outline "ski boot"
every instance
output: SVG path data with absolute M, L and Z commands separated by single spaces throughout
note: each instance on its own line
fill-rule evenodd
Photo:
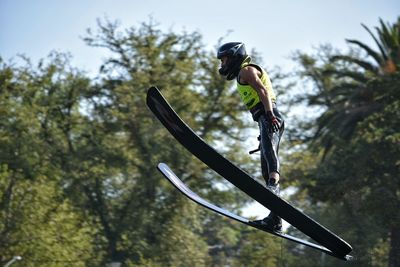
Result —
M 268 181 L 267 188 L 271 191 L 278 196 L 279 196 L 280 192 L 280 188 L 279 181 L 277 183 L 276 180 L 274 178 L 270 178 Z
M 276 232 L 281 233 L 282 231 L 282 219 L 278 216 L 272 212 L 270 212 L 270 214 L 268 216 L 261 220 L 257 220 L 250 222 L 259 228 L 261 228 L 271 232 Z
M 272 212 L 268 215 L 268 216 L 261 220 L 257 220 L 250 222 L 252 223 L 258 227 L 262 228 L 268 231 L 277 232 L 282 232 L 282 219 L 278 216 Z M 267 185 L 267 188 L 275 194 L 279 196 L 280 191 L 279 182 L 276 182 L 276 180 L 270 178 Z

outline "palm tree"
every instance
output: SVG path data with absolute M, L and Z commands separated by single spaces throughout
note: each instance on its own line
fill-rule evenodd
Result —
M 347 55 L 336 55 L 330 56 L 330 61 L 325 64 L 322 68 L 317 68 L 308 66 L 307 71 L 307 75 L 313 79 L 319 89 L 317 93 L 309 97 L 309 103 L 312 105 L 323 105 L 327 108 L 317 120 L 317 128 L 314 139 L 325 148 L 325 152 L 328 152 L 334 145 L 336 139 L 350 140 L 356 130 L 358 123 L 374 113 L 382 109 L 388 102 L 392 93 L 398 94 L 398 92 L 390 92 L 390 94 L 386 91 L 387 87 L 382 85 L 387 83 L 397 75 L 399 74 L 400 66 L 400 16 L 395 24 L 385 24 L 380 18 L 380 28 L 376 27 L 377 34 L 375 36 L 370 29 L 362 24 L 363 27 L 369 32 L 378 48 L 378 51 L 359 41 L 355 40 L 347 40 L 348 43 L 356 45 L 358 48 L 357 52 L 365 52 L 365 57 L 361 57 L 353 54 Z
M 341 56 L 339 55 L 332 58 L 334 60 L 343 60 L 354 63 L 378 76 L 391 74 L 399 70 L 400 64 L 400 16 L 394 25 L 386 24 L 380 18 L 380 28 L 376 27 L 375 28 L 377 32 L 377 36 L 374 35 L 370 29 L 363 24 L 362 25 L 372 37 L 379 50 L 380 51 L 376 51 L 367 45 L 359 41 L 347 39 L 347 42 L 355 44 L 364 50 L 368 56 L 374 58 L 375 64 L 362 60 L 348 56 Z
M 306 75 L 312 78 L 317 92 L 308 97 L 309 104 L 325 107 L 315 124 L 316 131 L 313 139 L 315 148 L 324 152 L 324 159 L 315 171 L 314 184 L 314 191 L 331 197 L 335 204 L 347 202 L 350 210 L 357 222 L 367 215 L 380 220 L 379 225 L 382 229 L 390 233 L 388 237 L 381 235 L 390 241 L 388 266 L 399 266 L 400 244 L 400 227 L 397 211 L 399 206 L 398 169 L 394 162 L 398 159 L 398 149 L 392 148 L 395 141 L 389 141 L 387 133 L 393 138 L 399 131 L 397 120 L 394 110 L 400 106 L 400 16 L 394 24 L 385 24 L 380 18 L 380 27 L 375 27 L 376 32 L 375 36 L 367 26 L 362 25 L 370 34 L 376 45 L 377 50 L 357 40 L 346 40 L 351 44 L 356 46 L 356 51 L 348 55 L 337 54 L 329 57 L 321 66 L 317 67 L 315 59 L 302 55 L 302 62 Z M 355 202 L 351 195 L 363 196 L 363 204 L 364 210 L 361 216 L 357 214 Z M 366 141 L 365 131 L 377 131 L 368 135 L 374 137 L 374 141 Z M 333 196 L 341 192 L 340 198 Z M 359 159 L 363 157 L 364 161 L 357 163 Z M 389 177 L 385 181 L 382 177 Z M 374 127 L 366 126 L 367 123 Z

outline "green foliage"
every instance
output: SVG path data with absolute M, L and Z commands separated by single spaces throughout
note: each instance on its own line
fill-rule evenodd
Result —
M 199 33 L 187 34 L 163 33 L 152 24 L 143 24 L 139 29 L 131 28 L 123 34 L 118 31 L 116 24 L 99 22 L 99 33 L 95 37 L 88 32 L 86 40 L 89 45 L 103 47 L 114 53 L 104 64 L 97 83 L 92 82 L 79 71 L 69 66 L 69 55 L 52 53 L 47 60 L 41 60 L 36 67 L 27 59 L 22 67 L 15 67 L 1 62 L 0 81 L 0 142 L 2 171 L 0 183 L 1 203 L 1 260 L 4 264 L 15 255 L 22 255 L 24 266 L 98 266 L 110 262 L 123 262 L 128 266 L 208 266 L 222 261 L 217 255 L 226 255 L 226 262 L 231 262 L 240 239 L 240 231 L 222 223 L 221 218 L 203 211 L 179 195 L 155 170 L 155 164 L 165 159 L 197 191 L 202 192 L 213 201 L 237 210 L 245 202 L 242 195 L 219 189 L 212 185 L 222 181 L 209 171 L 202 177 L 206 168 L 180 147 L 171 146 L 172 138 L 155 120 L 144 104 L 146 89 L 151 85 L 158 85 L 179 113 L 209 142 L 224 140 L 227 135 L 233 144 L 240 139 L 240 129 L 246 127 L 236 119 L 241 111 L 229 84 L 216 75 L 218 62 L 207 52 L 202 50 Z M 223 150 L 234 158 L 239 154 L 240 146 L 235 144 Z M 218 246 L 222 248 L 214 255 L 208 248 Z
M 110 137 L 110 145 L 100 145 L 102 151 L 119 151 L 123 157 L 115 173 L 103 175 L 100 181 L 93 181 L 92 185 L 89 177 L 85 178 L 86 189 L 97 196 L 89 200 L 90 206 L 103 208 L 93 209 L 95 215 L 103 218 L 101 222 L 105 227 L 109 247 L 119 247 L 121 235 L 129 237 L 123 242 L 123 251 L 111 252 L 109 256 L 116 260 L 128 258 L 152 258 L 152 262 L 176 265 L 182 255 L 170 254 L 174 248 L 171 242 L 178 246 L 184 245 L 182 240 L 187 239 L 184 249 L 191 253 L 197 252 L 190 257 L 185 258 L 183 265 L 187 265 L 192 259 L 193 263 L 202 264 L 207 260 L 207 250 L 198 242 L 190 242 L 190 239 L 201 240 L 202 228 L 195 232 L 195 220 L 186 221 L 195 210 L 187 210 L 188 203 L 185 199 L 176 197 L 172 188 L 156 171 L 155 166 L 159 161 L 166 161 L 186 179 L 188 184 L 196 191 L 205 191 L 206 194 L 223 197 L 230 192 L 213 195 L 217 189 L 212 186 L 215 180 L 212 176 L 202 177 L 205 167 L 179 146 L 170 146 L 175 142 L 162 126 L 156 122 L 145 105 L 146 92 L 150 85 L 157 85 L 179 114 L 206 140 L 220 140 L 225 134 L 235 138 L 238 134 L 237 127 L 232 127 L 232 121 L 240 110 L 230 108 L 227 104 L 232 102 L 232 95 L 221 78 L 215 79 L 215 70 L 206 64 L 211 57 L 202 49 L 200 34 L 196 33 L 188 34 L 162 33 L 153 22 L 142 24 L 140 28 L 131 28 L 124 32 L 118 31 L 118 24 L 107 21 L 99 21 L 98 33 L 94 35 L 90 29 L 85 40 L 89 45 L 108 49 L 113 54 L 104 63 L 101 74 L 102 82 L 94 87 L 89 102 L 93 103 L 92 116 L 95 120 L 91 123 L 102 124 L 105 135 L 98 133 L 93 138 L 107 138 L 96 141 L 101 143 Z M 112 179 L 117 178 L 122 188 L 111 200 L 108 192 L 116 185 L 106 188 L 100 182 Z M 106 209 L 108 213 L 101 216 L 101 211 Z M 140 245 L 132 240 L 141 239 Z M 106 165 L 112 164 L 110 160 L 105 160 Z M 110 239 L 114 239 L 115 244 L 110 244 Z M 103 199 L 102 204 L 96 199 Z M 212 66 L 217 64 L 213 59 Z M 228 113 L 228 120 L 224 113 Z M 182 216 L 183 220 L 176 220 Z M 109 171 L 110 167 L 103 169 Z
M 69 262 L 73 262 L 74 266 L 85 266 L 85 260 L 95 260 L 92 249 L 92 228 L 79 214 L 68 201 L 61 199 L 62 192 L 56 190 L 57 186 L 46 177 L 36 177 L 35 181 L 25 180 L 22 174 L 13 172 L 4 168 L 0 178 L 1 202 L 1 222 L 0 229 L 2 242 L 0 247 L 1 255 L 1 262 L 5 263 L 16 255 L 22 256 L 21 266 L 64 266 Z
M 51 54 L 49 63 L 44 66 L 40 66 L 35 74 L 28 60 L 24 68 L 16 68 L 1 61 L 0 78 L 0 112 L 1 116 L 0 129 L 1 170 L 0 181 L 0 222 L 0 237 L 2 241 L 0 247 L 0 260 L 3 264 L 16 255 L 22 256 L 21 266 L 65 266 L 65 263 L 72 262 L 78 266 L 85 266 L 85 261 L 89 259 L 95 261 L 97 257 L 92 254 L 93 229 L 91 223 L 84 218 L 81 214 L 64 195 L 60 185 L 62 185 L 62 173 L 57 167 L 57 162 L 53 152 L 57 151 L 64 144 L 55 139 L 66 132 L 61 131 L 56 134 L 49 135 L 50 121 L 55 124 L 62 113 L 69 112 L 68 105 L 56 108 L 60 102 L 58 97 L 69 85 L 77 90 L 77 86 L 82 80 L 66 69 L 66 58 L 58 54 Z M 69 121 L 63 120 L 63 126 L 67 127 Z M 46 97 L 53 94 L 54 98 Z
M 303 67 L 303 74 L 313 82 L 313 90 L 307 97 L 299 100 L 306 100 L 308 104 L 320 108 L 316 120 L 307 122 L 308 130 L 304 132 L 301 140 L 311 140 L 308 144 L 302 146 L 291 158 L 296 159 L 305 153 L 306 157 L 302 164 L 293 165 L 289 172 L 296 176 L 299 172 L 304 176 L 301 182 L 301 188 L 306 189 L 309 196 L 315 201 L 322 201 L 328 205 L 316 213 L 324 216 L 327 224 L 338 228 L 343 235 L 353 245 L 358 258 L 357 266 L 396 266 L 400 253 L 398 235 L 400 199 L 398 174 L 399 170 L 398 158 L 399 152 L 399 92 L 400 85 L 397 52 L 400 39 L 398 34 L 399 22 L 386 26 L 381 22 L 381 28 L 377 28 L 378 38 L 373 37 L 380 50 L 375 51 L 364 44 L 354 40 L 348 42 L 359 46 L 359 51 L 355 50 L 347 56 L 334 51 L 328 47 L 321 48 L 315 56 L 299 54 L 297 58 Z M 317 161 L 308 161 L 310 153 Z M 327 216 L 326 208 L 332 210 L 332 215 Z M 301 190 L 297 196 L 302 199 Z M 375 62 L 367 61 L 371 57 Z M 339 227 L 344 224 L 351 227 Z M 332 266 L 338 266 L 331 262 Z
M 249 266 L 253 267 L 270 266 L 272 267 L 277 266 L 283 261 L 282 256 L 282 240 L 265 234 L 255 230 L 254 231 L 250 231 L 242 236 L 242 238 L 239 244 L 240 245 L 239 254 L 236 261 L 236 266 Z
M 4 201 L 4 219 L 12 215 L 16 227 L 8 229 L 10 224 L 6 219 L 3 226 L 5 237 L 12 231 L 11 243 L 23 233 L 38 237 L 40 241 L 0 247 L 3 263 L 19 252 L 27 266 L 52 265 L 100 266 L 110 262 L 121 262 L 128 266 L 208 266 L 219 261 L 209 248 L 221 246 L 220 255 L 225 254 L 227 261 L 231 263 L 241 231 L 225 226 L 218 228 L 212 222 L 220 222 L 221 218 L 198 208 L 178 194 L 154 168 L 159 161 L 166 161 L 196 191 L 213 201 L 237 211 L 246 201 L 243 194 L 233 193 L 222 185 L 223 181 L 177 144 L 162 126 L 155 121 L 145 104 L 146 90 L 152 85 L 157 85 L 179 114 L 206 140 L 215 144 L 228 138 L 227 145 L 221 150 L 245 165 L 249 162 L 240 155 L 242 147 L 237 141 L 243 138 L 241 130 L 248 126 L 238 120 L 242 111 L 229 84 L 216 73 L 218 62 L 209 52 L 204 50 L 198 33 L 163 33 L 152 21 L 122 32 L 115 22 L 99 21 L 96 35 L 89 29 L 85 41 L 91 46 L 107 49 L 111 54 L 101 68 L 99 77 L 91 82 L 82 72 L 70 67 L 70 55 L 54 53 L 34 66 L 27 58 L 19 68 L 1 62 L 0 79 L 0 135 L 1 163 L 4 168 L 1 191 Z M 23 201 L 23 209 L 17 211 L 15 207 L 28 195 L 41 201 Z M 35 226 L 29 229 L 29 212 Z M 15 188 L 20 188 L 22 195 L 18 195 Z
M 259 172 L 258 161 L 244 155 L 244 141 L 248 142 L 249 126 L 242 105 L 230 82 L 221 78 L 217 71 L 219 63 L 213 52 L 205 50 L 200 33 L 162 32 L 154 20 L 122 31 L 116 22 L 100 19 L 96 30 L 88 30 L 84 40 L 89 45 L 109 52 L 96 79 L 91 80 L 82 72 L 70 66 L 71 56 L 53 52 L 35 66 L 25 57 L 21 66 L 0 61 L 0 261 L 3 265 L 15 255 L 23 256 L 20 266 L 101 266 L 111 262 L 121 262 L 125 266 L 263 266 L 340 266 L 337 260 L 288 242 L 284 242 L 198 207 L 179 194 L 154 168 L 158 162 L 166 161 L 192 189 L 209 200 L 237 213 L 249 200 L 184 150 L 155 119 L 145 104 L 146 90 L 151 86 L 158 86 L 177 112 L 203 138 L 236 163 L 255 174 Z M 294 186 L 293 202 L 318 220 L 340 233 L 354 245 L 359 257 L 358 266 L 383 266 L 395 263 L 398 243 L 399 178 L 399 92 L 398 23 L 385 25 L 382 21 L 377 36 L 372 35 L 380 51 L 376 51 L 355 40 L 348 41 L 360 48 L 345 56 L 329 47 L 320 48 L 317 55 L 299 54 L 297 58 L 304 69 L 303 74 L 314 83 L 311 94 L 293 99 L 293 104 L 305 101 L 318 109 L 316 121 L 300 121 L 296 132 L 289 129 L 291 145 L 284 154 L 284 182 Z M 278 69 L 274 82 L 281 89 L 292 86 Z M 368 61 L 362 52 L 371 57 L 374 61 Z M 302 235 L 290 228 L 295 235 Z

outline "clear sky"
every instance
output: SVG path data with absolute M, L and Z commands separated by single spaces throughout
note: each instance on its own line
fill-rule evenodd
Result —
M 335 47 L 345 49 L 345 38 L 353 38 L 372 44 L 370 37 L 360 24 L 363 23 L 372 28 L 378 25 L 379 18 L 383 18 L 385 22 L 393 23 L 400 14 L 400 0 L 302 0 L 260 0 L 246 1 L 205 0 L 199 1 L 179 0 L 22 0 L 0 0 L 0 56 L 7 61 L 21 52 L 35 61 L 48 55 L 51 50 L 70 52 L 73 56 L 73 64 L 78 67 L 95 73 L 105 55 L 100 49 L 87 47 L 81 39 L 87 28 L 96 28 L 96 19 L 107 17 L 112 20 L 120 20 L 122 28 L 137 26 L 142 22 L 148 22 L 151 16 L 165 30 L 183 31 L 199 31 L 204 37 L 203 43 L 212 50 L 218 39 L 232 31 L 224 41 L 243 41 L 249 49 L 254 48 L 260 53 L 266 66 L 288 66 L 290 54 L 296 50 L 311 51 L 312 47 L 324 43 L 330 43 Z

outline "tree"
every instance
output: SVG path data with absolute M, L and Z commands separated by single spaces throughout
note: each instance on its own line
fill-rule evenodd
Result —
M 187 200 L 176 196 L 175 190 L 160 176 L 155 167 L 158 162 L 165 161 L 196 191 L 203 192 L 211 201 L 223 203 L 237 209 L 243 202 L 243 196 L 218 189 L 213 183 L 223 183 L 221 177 L 217 178 L 180 146 L 170 146 L 176 142 L 155 119 L 145 105 L 146 90 L 152 85 L 157 85 L 175 109 L 202 137 L 210 142 L 215 142 L 227 136 L 237 140 L 240 136 L 239 128 L 245 128 L 244 124 L 233 125 L 242 110 L 237 105 L 233 106 L 233 95 L 228 83 L 217 76 L 215 71 L 218 61 L 202 48 L 201 37 L 198 33 L 184 33 L 162 32 L 153 21 L 141 24 L 139 28 L 131 27 L 123 32 L 118 29 L 118 23 L 99 20 L 97 34 L 90 29 L 85 39 L 89 46 L 104 48 L 111 53 L 101 68 L 101 82 L 96 85 L 87 101 L 91 104 L 91 119 L 89 123 L 100 130 L 90 134 L 91 143 L 95 144 L 96 150 L 88 150 L 88 155 L 102 159 L 103 165 L 97 172 L 75 180 L 78 187 L 86 197 L 80 200 L 90 207 L 91 213 L 98 218 L 103 228 L 102 234 L 105 238 L 105 248 L 109 260 L 123 262 L 130 258 L 131 264 L 137 264 L 142 260 L 174 266 L 194 264 L 205 265 L 209 258 L 207 246 L 213 246 L 216 242 L 225 243 L 220 239 L 216 239 L 203 227 L 209 220 L 210 214 L 191 207 Z M 238 144 L 228 150 L 238 153 Z M 203 233 L 208 234 L 203 242 L 199 242 Z M 81 157 L 81 162 L 91 162 L 85 157 Z M 181 255 L 191 255 L 183 260 Z M 181 229 L 174 232 L 170 229 Z M 88 149 L 94 149 L 92 144 Z M 86 150 L 83 146 L 80 151 Z
M 24 266 L 63 266 L 67 263 L 73 263 L 77 266 L 84 266 L 86 260 L 96 260 L 92 253 L 92 230 L 90 222 L 85 221 L 81 215 L 65 197 L 61 186 L 62 182 L 62 173 L 55 162 L 51 147 L 56 151 L 60 143 L 48 143 L 49 137 L 45 124 L 49 126 L 49 114 L 62 112 L 49 104 L 54 98 L 42 98 L 43 94 L 52 92 L 56 94 L 60 93 L 57 89 L 68 87 L 70 82 L 76 85 L 83 79 L 75 76 L 65 68 L 66 59 L 63 55 L 51 54 L 49 63 L 42 62 L 38 71 L 34 71 L 29 61 L 22 67 L 16 67 L 7 64 L 0 60 L 0 152 L 0 258 L 0 262 L 4 263 L 17 255 L 22 256 L 22 262 Z M 52 135 L 53 142 L 57 135 Z
M 398 226 L 399 218 L 396 211 L 400 208 L 398 170 L 397 158 L 400 152 L 397 145 L 399 127 L 396 108 L 399 103 L 399 66 L 400 20 L 391 25 L 386 25 L 381 21 L 381 27 L 377 29 L 378 37 L 374 36 L 369 29 L 364 26 L 371 34 L 379 49 L 379 53 L 355 39 L 348 42 L 359 47 L 352 54 L 344 55 L 325 48 L 321 49 L 316 57 L 302 54 L 298 57 L 304 69 L 303 75 L 309 76 L 314 83 L 313 92 L 306 98 L 309 104 L 321 108 L 314 127 L 309 123 L 310 129 L 314 129 L 314 135 L 302 139 L 311 139 L 314 156 L 320 160 L 317 164 L 313 164 L 303 184 L 314 199 L 331 203 L 329 207 L 337 210 L 337 220 L 351 222 L 353 229 L 344 230 L 358 248 L 360 264 L 371 265 L 375 257 L 370 252 L 387 247 L 388 256 L 379 260 L 381 265 L 386 263 L 390 266 L 397 266 L 400 253 L 398 242 Z

